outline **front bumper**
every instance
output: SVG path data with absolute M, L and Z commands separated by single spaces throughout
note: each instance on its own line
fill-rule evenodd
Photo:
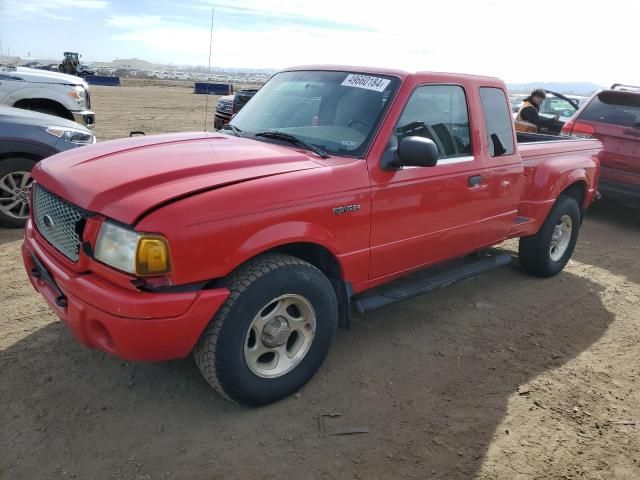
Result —
M 74 121 L 90 129 L 93 129 L 95 125 L 95 115 L 93 111 L 89 110 L 84 110 L 82 111 L 77 111 L 71 112 L 73 116 Z
M 126 289 L 105 280 L 93 273 L 78 273 L 51 259 L 43 246 L 44 240 L 28 220 L 22 250 L 26 271 L 33 286 L 42 295 L 56 315 L 65 323 L 80 343 L 89 348 L 98 349 L 123 359 L 139 361 L 159 361 L 180 358 L 187 356 L 213 316 L 230 294 L 227 289 L 217 289 L 167 293 L 154 293 Z
M 219 130 L 219 129 L 230 121 L 232 117 L 232 114 L 228 114 L 220 112 L 216 110 L 214 114 L 214 128 L 215 130 Z
M 611 199 L 636 208 L 640 208 L 640 185 L 633 185 L 605 179 L 601 177 L 599 183 L 599 189 L 604 199 Z

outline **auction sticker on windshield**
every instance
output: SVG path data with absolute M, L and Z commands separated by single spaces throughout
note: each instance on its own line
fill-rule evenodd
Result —
M 390 80 L 384 78 L 371 76 L 356 74 L 349 74 L 342 83 L 341 85 L 371 90 L 381 92 L 390 84 Z

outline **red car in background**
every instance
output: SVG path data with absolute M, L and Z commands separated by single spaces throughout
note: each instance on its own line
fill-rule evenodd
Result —
M 616 200 L 633 207 L 640 208 L 640 87 L 615 84 L 610 89 L 601 91 L 591 97 L 574 115 L 565 125 L 562 134 L 577 137 L 595 137 L 601 140 L 603 147 L 601 158 L 601 173 L 599 189 L 604 198 Z

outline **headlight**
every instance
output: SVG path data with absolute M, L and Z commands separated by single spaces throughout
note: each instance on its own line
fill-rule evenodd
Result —
M 76 101 L 81 108 L 86 108 L 86 91 L 84 87 L 80 86 L 73 86 L 75 87 L 70 87 L 67 93 L 68 96 L 75 101 Z
M 46 132 L 57 137 L 69 142 L 82 145 L 88 144 L 92 144 L 96 142 L 95 136 L 92 134 L 80 129 L 76 129 L 69 127 L 62 127 L 52 126 L 46 128 Z
M 135 232 L 107 221 L 102 224 L 97 238 L 94 258 L 112 267 L 137 276 L 150 276 L 167 274 L 171 272 L 171 266 L 168 243 L 163 236 L 146 234 Z

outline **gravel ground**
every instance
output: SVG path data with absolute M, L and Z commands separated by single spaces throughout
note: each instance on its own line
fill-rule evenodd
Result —
M 637 389 L 640 352 L 640 213 L 610 202 L 595 205 L 585 223 L 573 260 L 559 277 L 543 280 L 526 276 L 515 264 L 440 291 L 363 316 L 356 316 L 352 331 L 339 331 L 330 355 L 317 376 L 295 396 L 261 409 L 243 409 L 216 397 L 201 378 L 191 359 L 149 364 L 128 363 L 79 346 L 48 309 L 26 279 L 20 260 L 20 232 L 0 229 L 0 479 L 351 479 L 415 478 L 420 479 L 640 479 L 640 396 Z M 202 128 L 205 100 L 185 86 L 134 85 L 92 89 L 98 135 L 102 140 L 127 135 L 129 130 L 142 129 L 149 133 Z M 369 433 L 332 436 L 337 430 L 363 426 Z M 319 430 L 319 416 L 340 412 L 341 417 L 325 418 L 325 434 Z M 514 242 L 503 245 L 506 250 L 518 249 Z

